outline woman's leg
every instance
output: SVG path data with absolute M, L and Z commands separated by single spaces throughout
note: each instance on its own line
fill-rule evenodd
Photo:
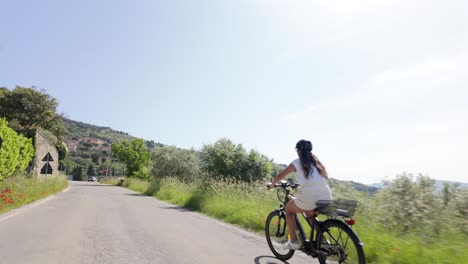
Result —
M 294 200 L 290 200 L 286 205 L 285 207 L 286 219 L 288 227 L 291 242 L 292 241 L 293 242 L 297 241 L 297 236 L 295 231 L 296 229 L 296 224 L 294 220 L 294 214 L 303 212 L 305 211 L 301 209 L 295 204 Z
M 307 219 L 310 223 L 313 229 L 316 230 L 317 230 L 317 223 L 315 221 L 315 217 L 318 216 L 318 213 L 315 213 L 315 210 L 309 210 L 311 211 L 306 211 L 306 215 Z

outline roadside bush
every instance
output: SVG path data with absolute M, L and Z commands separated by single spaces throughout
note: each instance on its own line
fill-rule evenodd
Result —
M 461 189 L 463 190 L 458 190 L 455 194 L 453 199 L 451 202 L 454 214 L 455 214 L 455 219 L 459 220 L 455 221 L 454 226 L 456 226 L 462 230 L 465 235 L 468 235 L 468 189 Z
M 173 146 L 162 146 L 158 147 L 155 147 L 153 154 L 152 152 L 153 167 L 151 173 L 156 179 L 161 179 L 167 177 L 174 177 L 180 180 L 185 182 L 192 181 L 200 176 L 199 159 L 198 154 L 194 149 L 190 150 L 180 149 Z
M 34 149 L 32 144 L 32 140 L 25 137 L 17 134 L 14 130 L 8 127 L 8 123 L 5 118 L 0 118 L 0 137 L 2 142 L 0 150 L 0 181 L 4 178 L 14 175 L 16 173 L 24 171 L 31 161 L 34 154 Z
M 379 220 L 387 226 L 393 229 L 397 229 L 402 232 L 406 232 L 413 229 L 418 229 L 427 228 L 433 225 L 436 219 L 443 209 L 442 201 L 434 193 L 434 180 L 420 174 L 415 180 L 412 174 L 403 173 L 391 182 L 387 182 L 385 187 L 377 196 L 379 211 L 380 215 Z
M 264 180 L 270 176 L 272 171 L 272 164 L 267 157 L 254 150 L 247 152 L 241 144 L 234 144 L 230 139 L 223 138 L 211 145 L 203 145 L 201 152 L 201 166 L 204 172 L 214 177 L 223 178 L 231 178 L 248 182 L 252 182 L 260 180 Z

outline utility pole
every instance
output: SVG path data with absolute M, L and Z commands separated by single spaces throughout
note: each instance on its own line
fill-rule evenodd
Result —
M 111 147 L 109 151 L 109 157 L 106 170 L 106 176 L 105 174 L 106 178 L 109 174 L 109 170 L 111 169 L 112 165 L 112 142 L 110 142 Z

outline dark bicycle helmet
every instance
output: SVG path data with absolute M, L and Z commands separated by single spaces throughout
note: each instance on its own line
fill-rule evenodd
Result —
M 312 143 L 309 141 L 302 139 L 298 141 L 296 145 L 296 148 L 300 150 L 311 151 L 312 151 Z

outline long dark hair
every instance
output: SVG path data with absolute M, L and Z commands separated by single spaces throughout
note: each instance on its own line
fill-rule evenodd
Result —
M 305 140 L 301 139 L 303 140 L 298 141 L 296 145 L 296 149 L 298 150 L 299 157 L 302 167 L 302 168 L 305 173 L 305 177 L 308 178 L 309 174 L 312 170 L 313 173 L 314 167 L 315 167 L 323 177 L 328 178 L 328 175 L 325 168 L 318 158 L 313 154 L 312 153 L 312 143 L 309 141 Z

